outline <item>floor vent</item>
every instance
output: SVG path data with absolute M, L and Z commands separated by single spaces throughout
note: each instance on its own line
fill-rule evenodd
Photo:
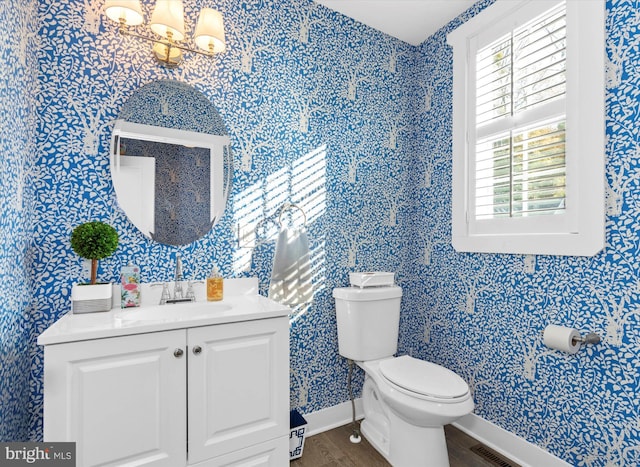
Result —
M 468 448 L 477 455 L 481 457 L 492 465 L 499 467 L 522 467 L 518 464 L 514 463 L 505 457 L 493 450 L 481 444 L 478 444 Z

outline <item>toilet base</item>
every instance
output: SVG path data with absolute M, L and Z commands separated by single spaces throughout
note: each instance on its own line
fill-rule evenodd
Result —
M 450 467 L 445 436 L 443 427 L 419 427 L 406 423 L 389 410 L 388 415 L 389 424 L 388 429 L 374 420 L 364 419 L 361 424 L 361 432 L 370 444 L 394 467 L 413 467 L 418 466 L 441 467 Z
M 441 467 L 449 467 L 448 453 L 443 425 L 429 426 L 419 426 L 408 422 L 401 417 L 385 403 L 378 387 L 373 380 L 371 373 L 367 373 L 363 387 L 363 407 L 365 417 L 361 424 L 361 432 L 374 448 L 390 463 L 395 467 L 414 467 L 418 466 Z

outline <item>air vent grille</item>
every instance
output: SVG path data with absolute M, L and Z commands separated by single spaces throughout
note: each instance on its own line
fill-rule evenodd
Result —
M 481 444 L 478 444 L 468 448 L 477 455 L 481 457 L 492 465 L 499 467 L 522 467 L 518 464 L 514 463 L 500 454 L 493 450 Z

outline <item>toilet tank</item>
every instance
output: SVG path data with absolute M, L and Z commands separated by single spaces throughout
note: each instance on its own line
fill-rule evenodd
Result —
M 362 288 L 355 287 L 337 288 L 333 290 L 336 306 L 339 352 L 343 357 L 357 361 L 374 360 L 392 356 L 397 352 L 401 296 L 403 290 L 398 286 Z

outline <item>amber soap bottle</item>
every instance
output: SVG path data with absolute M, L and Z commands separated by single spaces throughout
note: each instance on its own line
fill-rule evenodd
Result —
M 223 298 L 223 279 L 219 272 L 217 266 L 214 266 L 210 275 L 206 280 L 207 300 L 210 301 L 221 301 Z

